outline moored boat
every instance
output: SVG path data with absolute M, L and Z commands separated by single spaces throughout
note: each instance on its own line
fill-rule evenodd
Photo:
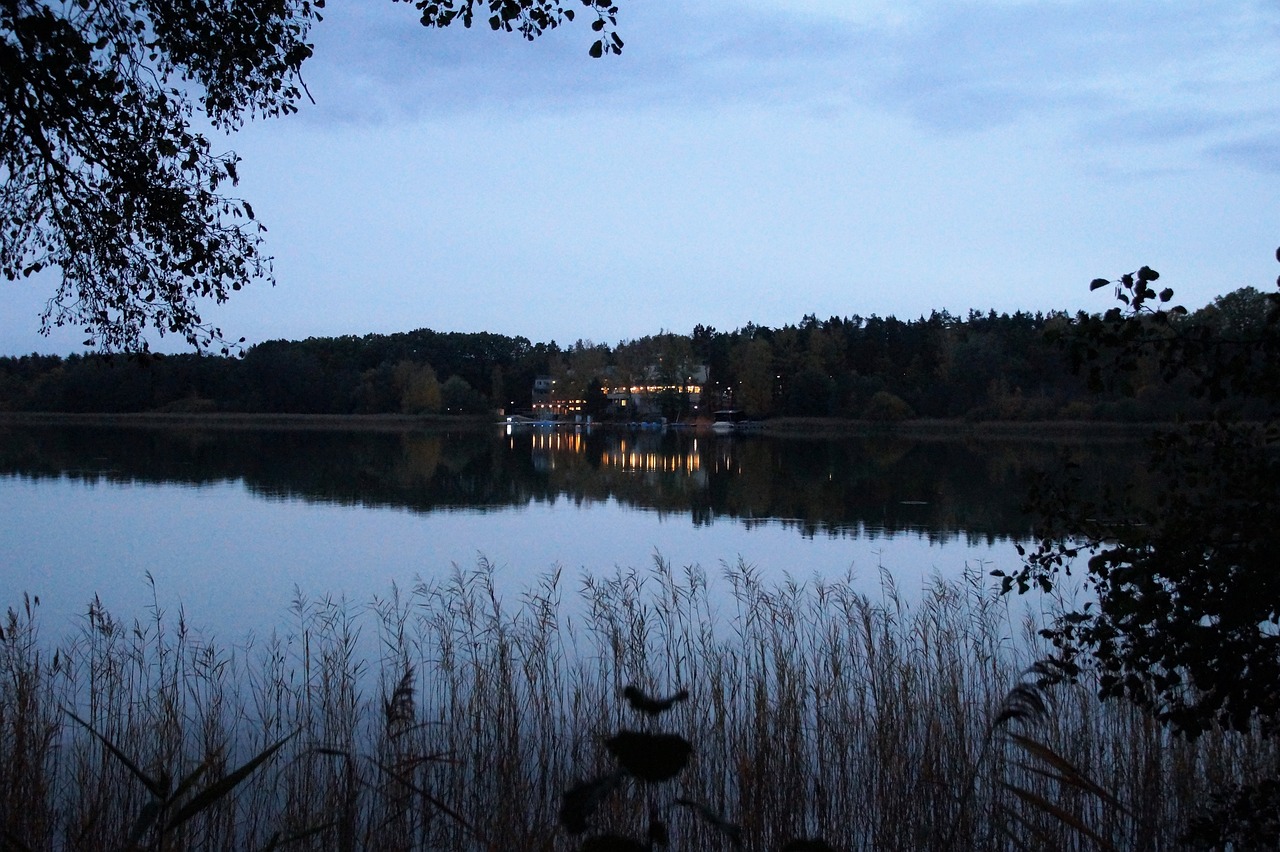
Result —
M 737 409 L 726 409 L 714 412 L 714 420 L 711 427 L 714 431 L 721 432 L 727 432 L 732 431 L 747 420 L 745 412 Z

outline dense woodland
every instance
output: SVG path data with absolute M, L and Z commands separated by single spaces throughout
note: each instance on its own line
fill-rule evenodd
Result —
M 856 316 L 820 320 L 810 314 L 794 325 L 772 328 L 751 324 L 728 333 L 700 324 L 689 334 L 661 333 L 611 346 L 580 340 L 567 347 L 489 333 L 448 333 L 429 330 L 261 343 L 234 357 L 199 354 L 135 357 L 33 355 L 0 359 L 0 410 L 72 412 L 239 412 L 339 414 L 512 412 L 529 409 L 535 376 L 552 375 L 560 392 L 585 399 L 589 413 L 604 414 L 603 388 L 637 383 L 684 384 L 705 365 L 708 377 L 701 411 L 737 406 L 752 416 L 826 416 L 888 420 L 912 417 L 1025 420 L 1167 421 L 1204 415 L 1207 403 L 1188 392 L 1190 382 L 1165 381 L 1157 364 L 1140 365 L 1118 386 L 1091 389 L 1087 373 L 1073 369 L 1070 330 L 1100 320 L 1095 314 L 971 312 L 963 318 L 942 311 L 914 320 Z M 1248 334 L 1265 323 L 1270 303 L 1265 295 L 1247 286 L 1177 320 L 1224 338 Z M 674 418 L 694 415 L 687 396 L 673 391 L 660 401 L 662 413 Z

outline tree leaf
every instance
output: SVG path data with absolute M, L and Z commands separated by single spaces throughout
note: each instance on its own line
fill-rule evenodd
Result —
M 615 771 L 588 781 L 576 784 L 563 794 L 562 803 L 559 815 L 560 824 L 571 834 L 580 834 L 586 831 L 590 819 L 603 802 L 618 786 L 622 777 L 620 772 Z
M 656 699 L 649 696 L 636 686 L 630 685 L 623 689 L 623 695 L 633 709 L 650 716 L 656 716 L 669 710 L 677 703 L 687 700 L 689 696 L 688 691 L 683 689 L 669 697 L 662 699 Z
M 672 734 L 655 734 L 624 730 L 606 741 L 606 746 L 628 772 L 639 779 L 652 783 L 657 783 L 668 780 L 685 768 L 692 750 L 690 743 L 682 737 Z

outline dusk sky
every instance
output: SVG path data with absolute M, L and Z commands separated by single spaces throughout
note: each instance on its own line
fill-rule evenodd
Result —
M 268 226 L 278 285 L 255 284 L 206 316 L 234 337 L 259 340 L 413 330 L 490 331 L 567 345 L 580 337 L 610 344 L 656 332 L 796 323 L 806 314 L 917 317 L 934 310 L 1105 310 L 1110 295 L 1088 292 L 1088 281 L 1152 265 L 1193 309 L 1238 286 L 1274 287 L 1280 222 L 1280 5 L 1274 2 L 1116 2 L 725 0 L 619 0 L 623 55 L 593 61 L 585 19 L 531 43 L 482 28 L 431 31 L 420 28 L 412 5 L 376 0 L 335 0 L 313 33 L 317 53 L 303 73 L 316 102 L 289 119 L 257 121 L 225 143 L 243 157 L 239 191 Z M 0 354 L 79 352 L 79 332 L 39 337 L 38 312 L 51 290 L 31 282 L 0 288 Z

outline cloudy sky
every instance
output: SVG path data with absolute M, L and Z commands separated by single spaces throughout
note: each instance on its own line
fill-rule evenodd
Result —
M 1106 293 L 1089 294 L 1086 282 L 1151 264 L 1190 308 L 1242 285 L 1274 286 L 1280 228 L 1280 3 L 1075 0 L 620 0 L 623 56 L 590 60 L 585 21 L 530 43 L 484 30 L 426 31 L 410 5 L 376 0 L 334 0 L 314 35 L 318 51 L 304 73 L 317 104 L 288 119 L 255 123 L 226 143 L 243 156 L 241 192 L 267 224 L 279 285 L 250 287 L 207 318 L 249 341 L 406 330 L 491 331 L 568 344 L 579 338 L 611 343 L 656 332 L 794 323 L 806 314 L 916 317 L 933 310 L 1106 309 Z M 0 290 L 0 354 L 77 351 L 80 335 L 37 336 L 37 313 L 48 293 L 29 284 Z

